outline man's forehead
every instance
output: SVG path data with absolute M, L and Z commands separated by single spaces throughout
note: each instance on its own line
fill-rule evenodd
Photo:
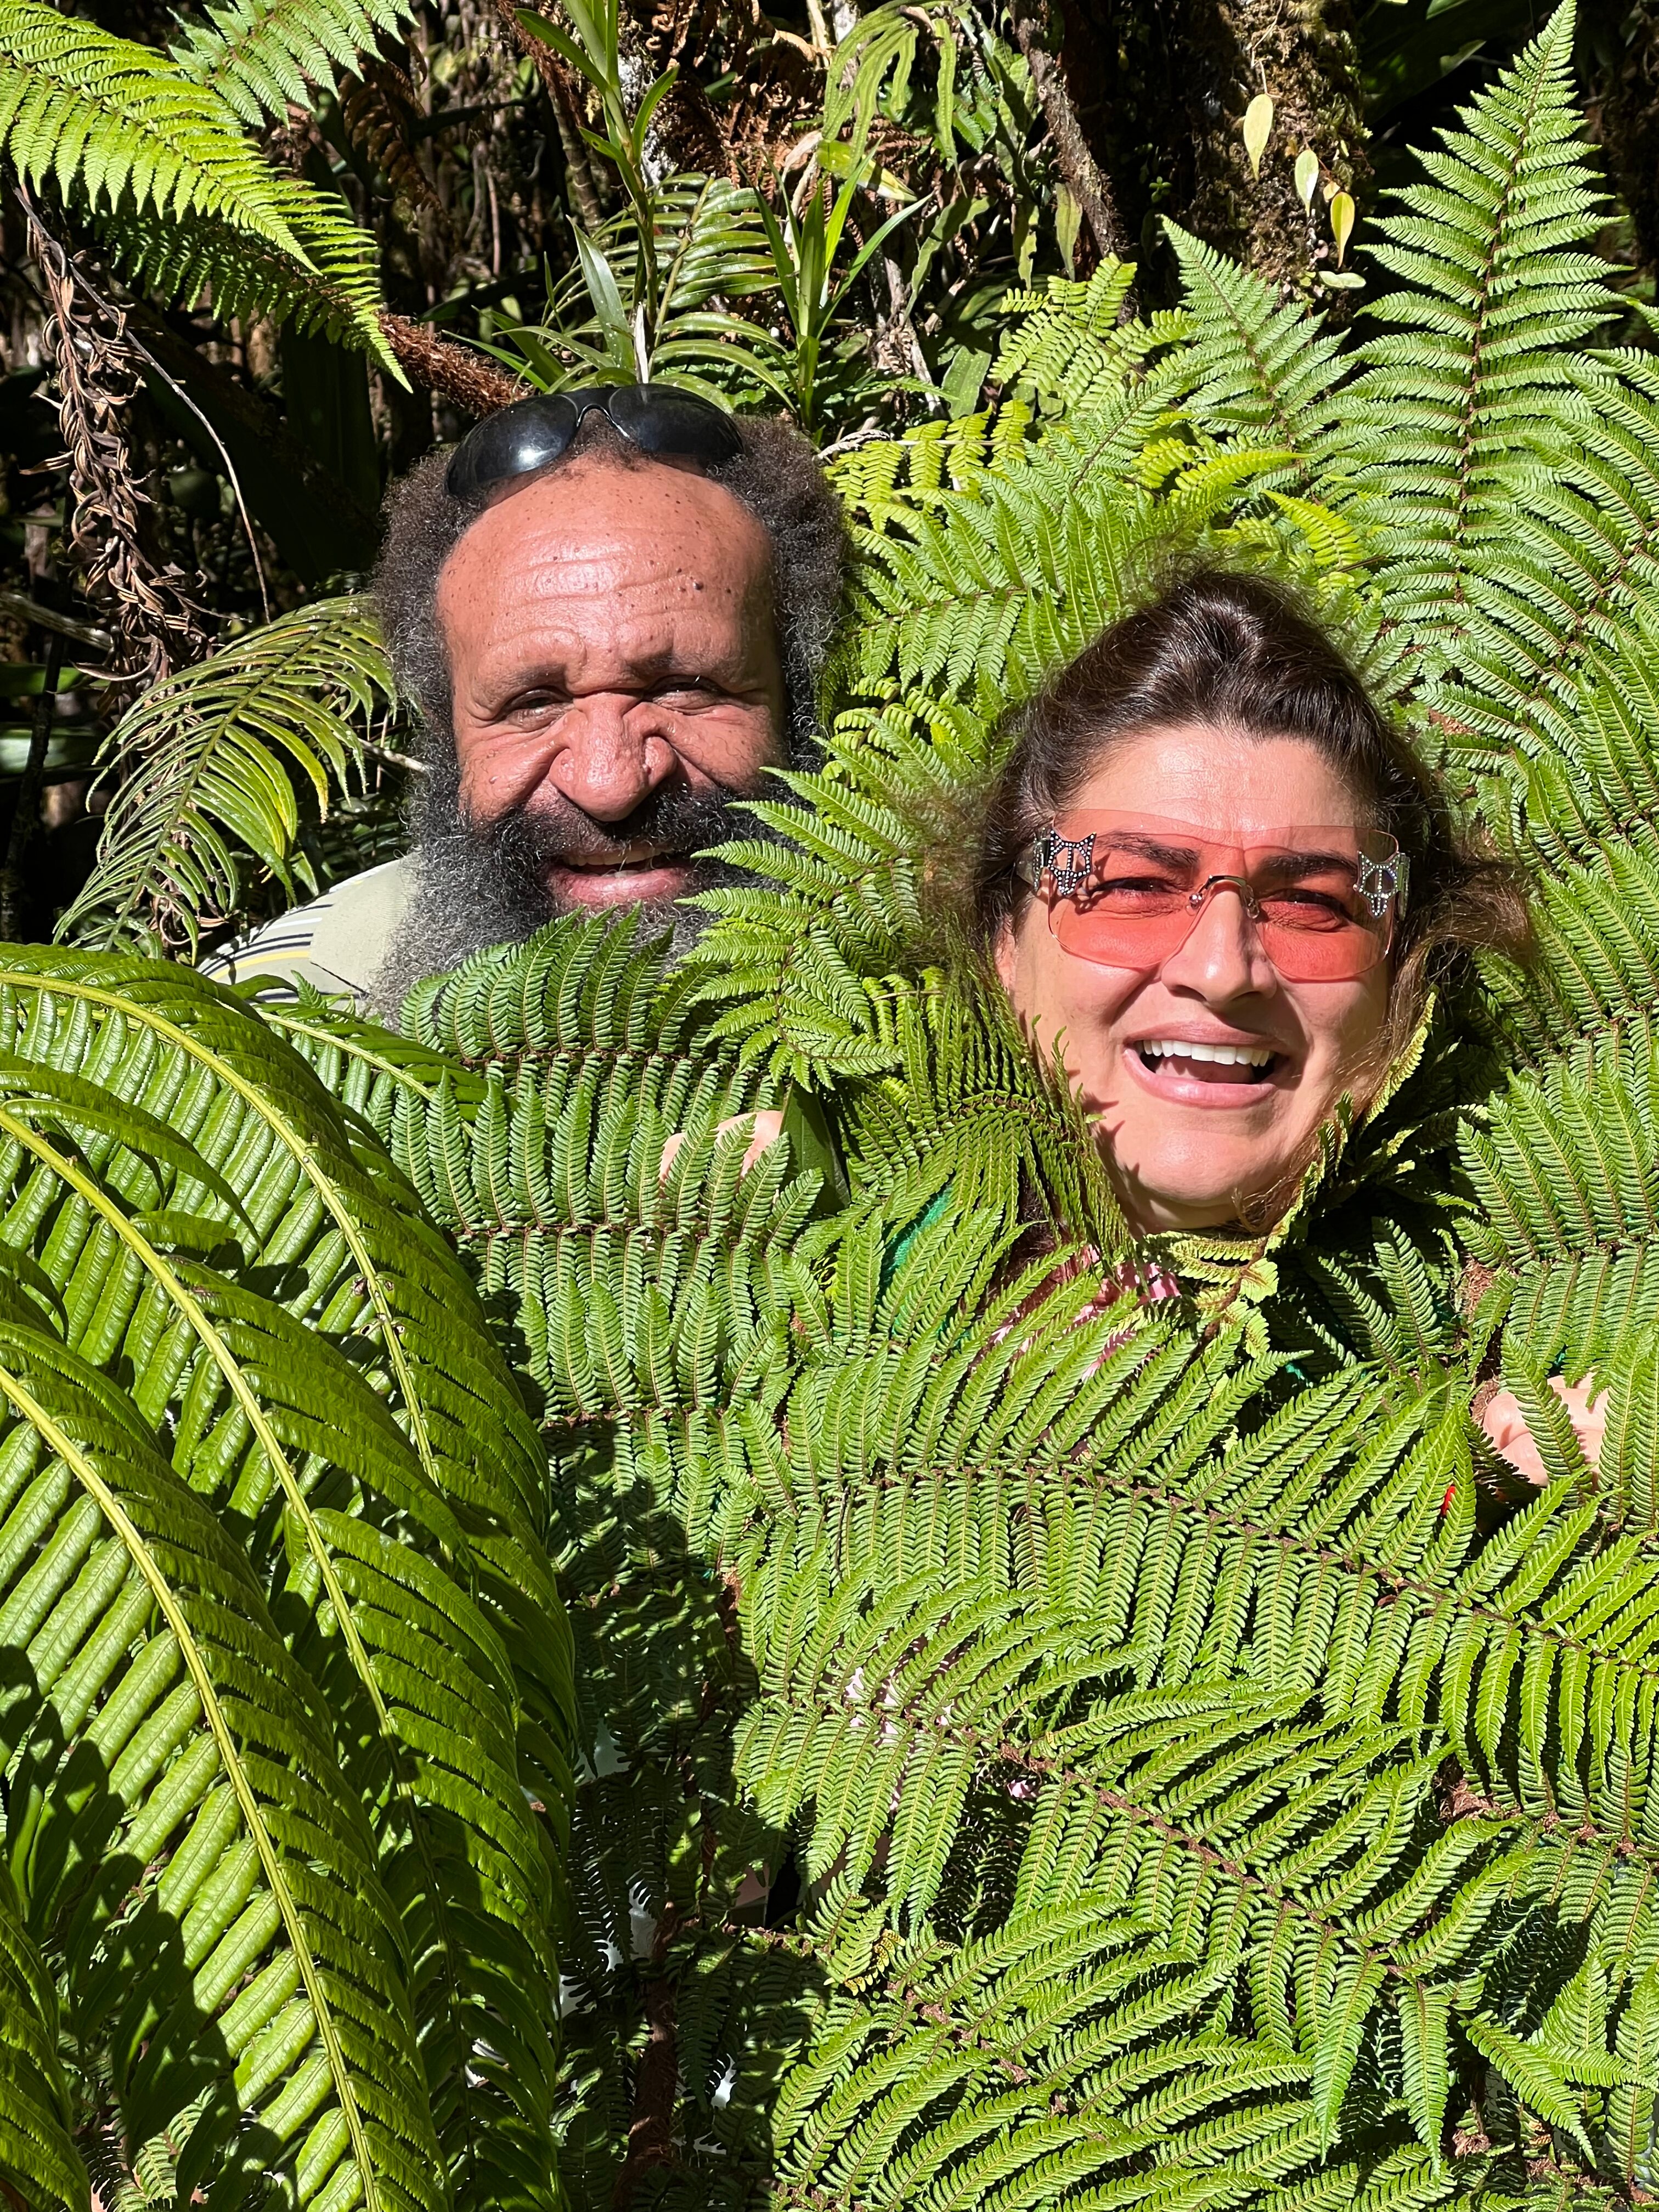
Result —
M 438 586 L 441 603 L 477 594 L 518 601 L 649 587 L 675 593 L 746 597 L 770 579 L 770 544 L 763 527 L 732 493 L 699 475 L 650 463 L 623 465 L 586 457 L 527 481 L 491 505 L 468 529 L 444 563 Z

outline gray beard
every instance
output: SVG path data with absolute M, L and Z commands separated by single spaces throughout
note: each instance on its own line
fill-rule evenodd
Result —
M 455 771 L 450 767 L 433 775 L 420 792 L 414 820 L 414 892 L 368 995 L 371 1012 L 395 1024 L 409 993 L 422 982 L 457 968 L 473 953 L 503 944 L 522 944 L 549 921 L 573 913 L 592 918 L 637 915 L 646 936 L 668 936 L 672 957 L 687 950 L 714 917 L 679 900 L 645 900 L 606 909 L 564 900 L 547 886 L 544 868 L 550 855 L 599 858 L 637 839 L 695 850 L 740 838 L 765 838 L 769 831 L 748 815 L 733 811 L 740 793 L 723 792 L 696 799 L 655 794 L 623 823 L 602 828 L 571 810 L 551 823 L 517 811 L 486 826 L 472 825 L 462 813 Z M 699 891 L 754 880 L 728 862 L 704 857 L 693 865 L 689 890 Z

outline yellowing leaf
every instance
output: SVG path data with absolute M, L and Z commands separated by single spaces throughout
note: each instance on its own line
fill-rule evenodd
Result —
M 1333 236 L 1336 246 L 1338 264 L 1341 265 L 1348 242 L 1354 227 L 1356 212 L 1353 199 L 1347 191 L 1338 191 L 1331 199 L 1329 210 Z
M 1270 95 L 1264 93 L 1255 96 L 1248 106 L 1243 121 L 1243 141 L 1254 177 L 1259 177 L 1261 161 L 1271 134 L 1274 118 L 1274 104 Z
M 1320 169 L 1319 158 L 1312 148 L 1304 148 L 1297 159 L 1294 172 L 1295 187 L 1304 209 L 1310 209 L 1312 198 L 1319 179 Z
M 1081 204 L 1063 182 L 1056 185 L 1054 217 L 1057 244 L 1068 276 L 1074 276 L 1075 246 L 1080 230 L 1082 216 Z

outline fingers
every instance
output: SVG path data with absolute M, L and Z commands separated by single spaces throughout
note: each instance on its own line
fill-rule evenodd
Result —
M 1594 1378 L 1568 1387 L 1559 1376 L 1551 1378 L 1551 1388 L 1565 1406 L 1582 1449 L 1592 1468 L 1597 1466 L 1606 1431 L 1607 1393 L 1605 1388 L 1598 1389 Z
M 742 1160 L 743 1172 L 747 1173 L 783 1133 L 783 1115 L 781 1109 L 766 1109 L 726 1118 L 717 1125 L 716 1138 L 753 1122 L 753 1133 Z M 665 1181 L 686 1140 L 687 1132 L 677 1129 L 665 1139 L 659 1176 Z
M 1533 1439 L 1515 1394 L 1506 1389 L 1497 1393 L 1487 1403 L 1480 1417 L 1481 1427 L 1496 1450 L 1529 1483 L 1542 1486 L 1547 1480 L 1541 1456 Z
M 1530 1432 L 1515 1393 L 1506 1389 L 1498 1392 L 1487 1403 L 1480 1417 L 1482 1429 L 1496 1450 L 1529 1482 L 1540 1486 L 1548 1480 L 1540 1450 Z M 1580 1447 L 1590 1468 L 1596 1468 L 1605 1436 L 1607 1401 L 1606 1389 L 1598 1390 L 1593 1378 L 1571 1387 L 1558 1376 L 1550 1378 L 1550 1387 L 1567 1411 Z
M 744 1156 L 743 1165 L 744 1173 L 752 1168 L 763 1155 L 782 1134 L 783 1115 L 781 1109 L 764 1109 L 755 1113 L 752 1117 L 742 1116 L 734 1117 L 720 1124 L 720 1133 L 738 1126 L 744 1119 L 753 1118 L 754 1133 Z

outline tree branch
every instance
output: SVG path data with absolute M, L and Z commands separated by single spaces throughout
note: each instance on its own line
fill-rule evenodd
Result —
M 1061 178 L 1083 211 L 1101 256 L 1127 258 L 1129 243 L 1108 179 L 1097 163 L 1084 137 L 1058 58 L 1048 48 L 1043 0 L 1012 0 L 1011 13 L 1017 43 L 1030 70 L 1033 84 L 1048 129 Z
M 673 2132 L 678 2099 L 678 2063 L 676 2008 L 673 1985 L 665 1978 L 653 1978 L 644 1984 L 643 1994 L 649 2039 L 638 2061 L 627 2154 L 614 2185 L 611 2203 L 616 2212 L 627 2212 L 635 2191 L 652 2168 L 673 2160 Z
M 560 57 L 546 42 L 530 36 L 519 22 L 514 0 L 495 0 L 495 12 L 504 35 L 518 52 L 529 58 L 546 93 L 552 109 L 577 216 L 590 233 L 597 230 L 603 218 L 598 190 L 581 134 L 582 120 L 577 92 L 570 72 Z

